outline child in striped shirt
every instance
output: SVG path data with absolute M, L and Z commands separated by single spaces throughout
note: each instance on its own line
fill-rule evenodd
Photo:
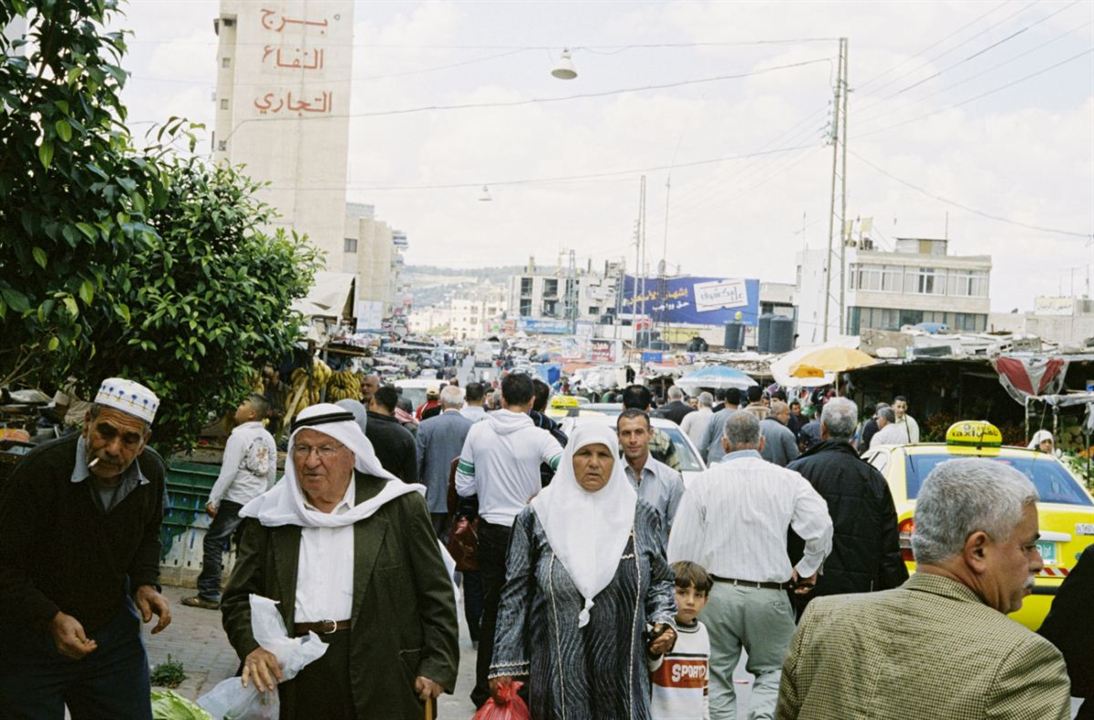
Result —
M 673 649 L 664 655 L 648 658 L 652 688 L 651 717 L 655 720 L 705 720 L 709 717 L 708 688 L 710 646 L 707 629 L 697 618 L 706 604 L 714 582 L 704 568 L 692 562 L 682 561 L 671 564 L 675 574 L 676 620 L 677 640 Z

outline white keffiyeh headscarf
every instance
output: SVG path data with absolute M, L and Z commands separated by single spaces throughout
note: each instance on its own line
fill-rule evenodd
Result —
M 424 485 L 404 483 L 382 467 L 371 443 L 364 435 L 351 412 L 332 404 L 324 403 L 311 406 L 298 415 L 288 442 L 291 449 L 299 432 L 304 429 L 310 429 L 323 434 L 351 449 L 355 456 L 355 469 L 360 472 L 387 479 L 387 483 L 377 495 L 356 505 L 346 513 L 336 514 L 310 510 L 305 507 L 306 499 L 297 480 L 294 464 L 290 457 L 283 480 L 265 493 L 252 500 L 241 509 L 240 517 L 256 517 L 263 526 L 296 525 L 302 527 L 341 527 L 352 524 L 373 514 L 386 502 L 411 492 L 418 492 L 424 496 L 426 491 Z
M 545 531 L 549 543 L 584 599 L 584 606 L 578 615 L 578 627 L 588 624 L 594 599 L 614 578 L 634 524 L 637 496 L 626 476 L 619 454 L 616 433 L 611 426 L 599 423 L 589 423 L 577 427 L 571 437 L 552 483 L 532 500 L 531 505 Z M 614 461 L 609 480 L 598 492 L 588 492 L 577 481 L 572 460 L 579 449 L 592 444 L 601 444 L 607 446 Z

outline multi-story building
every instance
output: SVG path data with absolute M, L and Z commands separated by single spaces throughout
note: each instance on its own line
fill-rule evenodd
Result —
M 485 297 L 477 298 L 453 298 L 449 305 L 449 313 L 451 320 L 450 327 L 451 337 L 460 340 L 475 340 L 484 338 L 491 332 L 491 326 L 505 314 L 505 299 L 500 293 Z
M 880 250 L 867 238 L 845 248 L 846 282 L 843 286 L 839 262 L 833 254 L 831 284 L 826 283 L 826 250 L 808 250 L 798 254 L 797 302 L 799 342 L 806 344 L 820 342 L 825 338 L 824 326 L 827 285 L 828 337 L 844 334 L 856 335 L 865 329 L 895 330 L 920 323 L 940 323 L 956 331 L 985 331 L 990 310 L 989 288 L 992 263 L 990 256 L 961 256 L 948 254 L 948 239 L 897 238 L 893 251 Z
M 1039 296 L 1035 298 L 1034 310 L 1030 312 L 992 313 L 989 318 L 989 329 L 994 332 L 1008 332 L 1035 335 L 1048 342 L 1070 348 L 1085 349 L 1094 337 L 1094 301 L 1085 295 L 1080 297 L 1070 296 Z
M 616 313 L 616 292 L 618 277 L 611 275 L 605 276 L 587 269 L 572 272 L 565 269 L 554 271 L 538 271 L 531 262 L 524 272 L 511 278 L 508 296 L 509 315 L 519 321 L 523 318 L 534 320 L 551 320 L 598 323 L 609 319 Z
M 435 334 L 448 338 L 451 334 L 451 311 L 446 307 L 433 306 L 412 310 L 407 316 L 407 324 L 410 332 L 418 335 Z
M 269 184 L 257 194 L 281 214 L 273 225 L 303 233 L 325 254 L 326 270 L 337 272 L 344 269 L 343 252 L 353 38 L 353 0 L 283 0 L 267 4 L 244 0 L 222 0 L 214 25 L 218 38 L 215 130 L 212 138 L 214 162 L 245 166 L 247 175 Z

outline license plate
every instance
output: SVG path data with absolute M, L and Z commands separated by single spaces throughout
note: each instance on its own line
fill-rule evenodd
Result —
M 1044 563 L 1047 564 L 1056 564 L 1057 560 L 1056 549 L 1056 543 L 1048 541 L 1038 541 L 1037 544 L 1038 551 L 1041 556 Z

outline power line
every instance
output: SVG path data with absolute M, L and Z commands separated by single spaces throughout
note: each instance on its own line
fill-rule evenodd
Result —
M 478 188 L 484 185 L 494 187 L 539 184 L 574 181 L 654 172 L 671 168 L 686 168 L 727 162 L 760 156 L 802 150 L 813 146 L 797 146 L 758 151 L 751 153 L 719 157 L 687 162 L 641 168 L 562 176 L 552 176 L 536 178 L 464 181 L 453 183 L 418 185 L 377 186 L 360 184 L 302 188 L 302 190 L 323 191 L 342 188 L 369 191 L 412 191 Z M 270 186 L 276 189 L 289 189 L 282 186 Z
M 512 107 L 563 102 L 574 100 L 598 98 L 637 92 L 642 92 L 718 82 L 755 76 L 822 63 L 830 63 L 829 57 L 758 69 L 753 71 L 642 86 L 543 98 L 532 98 L 510 101 L 483 102 L 425 106 L 390 110 L 355 113 L 326 115 L 323 119 L 396 116 L 425 112 Z M 278 117 L 274 118 L 250 118 L 240 121 L 224 140 L 227 141 L 239 128 L 248 123 L 259 122 L 267 123 L 288 121 L 299 122 L 300 117 Z
M 1073 2 L 1048 15 L 1043 17 L 1036 21 L 1025 26 L 1005 37 L 969 55 L 962 59 L 943 68 L 932 74 L 885 97 L 884 100 L 889 100 L 925 83 L 935 78 L 1000 46 L 1077 4 L 1081 0 L 1074 0 Z
M 864 137 L 888 131 L 926 118 L 948 110 L 957 108 L 991 95 L 1036 77 L 1081 58 L 1094 52 L 1094 46 L 1082 52 L 1010 82 L 961 101 L 894 124 L 859 134 L 858 137 Z
M 897 64 L 876 75 L 857 86 L 859 90 L 875 82 L 893 71 L 902 67 L 916 58 L 933 49 L 947 40 L 957 35 L 969 27 L 1008 4 L 1009 0 L 1003 0 L 1003 2 L 958 28 L 947 35 Z
M 1091 233 L 1084 233 L 1023 223 L 1004 217 L 982 211 L 933 193 L 923 188 L 890 173 L 856 152 L 848 150 L 848 152 L 879 173 L 912 189 L 928 197 L 985 218 L 1024 228 L 1041 232 L 1088 239 L 1094 237 Z
M 967 77 L 921 96 L 916 99 L 920 102 L 936 95 L 972 81 L 1046 47 L 1094 24 L 1094 19 L 1079 26 L 1075 27 L 1025 51 Z M 870 117 L 867 122 L 872 122 L 888 116 L 898 114 L 902 111 L 897 110 Z M 880 106 L 880 102 L 858 111 L 867 114 L 869 109 Z

